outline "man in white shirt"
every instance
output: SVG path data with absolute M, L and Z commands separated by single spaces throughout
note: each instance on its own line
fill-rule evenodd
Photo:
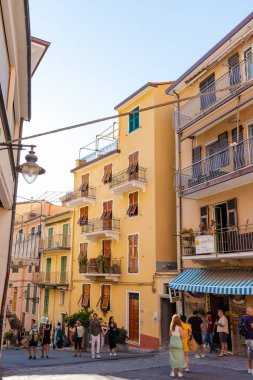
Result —
M 221 353 L 217 356 L 221 357 L 225 355 L 227 355 L 227 341 L 229 334 L 228 324 L 228 320 L 226 316 L 225 315 L 223 310 L 218 310 L 218 313 L 219 319 L 217 323 L 216 321 L 217 331 L 219 333 L 219 337 L 221 345 Z

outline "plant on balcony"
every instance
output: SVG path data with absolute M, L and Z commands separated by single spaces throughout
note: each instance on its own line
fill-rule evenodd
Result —
M 118 274 L 120 272 L 120 268 L 119 264 L 115 263 L 114 264 L 113 263 L 111 267 L 110 270 L 111 268 L 110 272 L 116 274 Z
M 102 255 L 99 255 L 96 259 L 98 271 L 98 273 L 103 273 L 104 265 L 106 261 L 106 257 Z
M 193 229 L 191 228 L 184 228 L 180 230 L 179 233 L 180 237 L 185 238 L 189 238 L 193 237 L 194 233 Z
M 202 234 L 211 235 L 215 234 L 217 227 L 217 223 L 213 220 L 212 219 L 209 225 L 207 225 L 203 222 L 201 222 L 199 226 L 200 230 L 200 231 Z
M 88 264 L 88 260 L 86 256 L 79 256 L 78 260 L 79 266 L 79 272 L 81 273 L 85 273 L 87 272 Z

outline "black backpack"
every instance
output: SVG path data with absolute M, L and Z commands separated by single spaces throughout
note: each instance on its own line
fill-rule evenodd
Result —
M 246 337 L 247 333 L 248 333 L 248 329 L 247 322 L 246 318 L 244 316 L 242 317 L 241 317 L 239 321 L 238 326 L 239 335 Z

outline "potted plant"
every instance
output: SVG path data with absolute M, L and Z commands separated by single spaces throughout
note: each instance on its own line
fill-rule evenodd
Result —
M 81 256 L 78 258 L 79 268 L 79 272 L 81 273 L 85 273 L 87 272 L 88 264 L 88 260 L 86 256 Z
M 102 255 L 99 255 L 96 260 L 97 263 L 98 273 L 103 273 L 104 267 L 104 265 L 106 261 L 106 257 Z
M 183 238 L 189 238 L 193 237 L 194 233 L 193 229 L 191 228 L 184 228 L 179 231 L 179 235 Z

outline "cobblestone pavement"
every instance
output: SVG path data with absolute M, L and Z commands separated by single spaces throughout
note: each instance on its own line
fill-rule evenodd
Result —
M 32 380 L 36 379 L 45 380 L 122 380 L 130 379 L 135 380 L 168 380 L 170 371 L 168 365 L 168 353 L 164 351 L 159 353 L 145 352 L 138 352 L 120 353 L 117 358 L 109 358 L 107 353 L 102 353 L 102 359 L 92 360 L 89 354 L 85 353 L 82 358 L 74 358 L 73 353 L 61 351 L 50 352 L 50 358 L 46 360 L 27 360 L 27 352 L 10 350 L 4 352 L 0 364 L 0 379 L 5 380 Z M 232 356 L 220 358 L 213 354 L 204 359 L 199 360 L 191 357 L 191 374 L 185 374 L 185 379 L 198 380 L 209 380 L 213 379 L 232 380 L 239 380 L 253 377 L 247 373 L 247 366 L 245 357 Z

